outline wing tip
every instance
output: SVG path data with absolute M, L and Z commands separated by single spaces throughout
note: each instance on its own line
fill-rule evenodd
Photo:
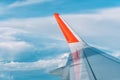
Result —
M 59 16 L 59 13 L 54 13 L 54 16 Z
M 79 42 L 79 41 L 75 35 L 72 31 L 73 30 L 70 30 L 69 26 L 63 21 L 59 14 L 60 13 L 54 13 L 54 15 L 58 24 L 62 31 L 68 43 L 70 43 Z

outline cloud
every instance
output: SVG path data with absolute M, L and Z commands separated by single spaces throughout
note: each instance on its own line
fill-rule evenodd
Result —
M 23 0 L 19 1 L 18 0 L 14 1 L 14 2 L 7 5 L 0 5 L 0 15 L 2 15 L 9 14 L 11 10 L 17 7 L 22 7 L 31 5 L 36 4 L 40 4 L 53 1 L 54 0 Z
M 8 41 L 6 42 L 0 42 L 0 61 L 4 62 L 5 61 L 13 61 L 17 53 L 18 54 L 21 52 L 25 50 L 27 50 L 33 48 L 34 48 L 33 45 L 30 44 L 24 41 Z M 23 53 L 21 53 L 21 54 L 22 54 Z
M 119 29 L 118 29 L 120 24 L 119 23 L 120 18 L 119 14 L 120 12 L 120 8 L 118 7 L 116 8 L 111 8 L 98 10 L 94 13 L 82 14 L 72 14 L 62 15 L 67 22 L 79 33 L 79 32 L 87 35 L 88 36 L 97 36 L 97 35 L 99 36 L 104 34 L 104 36 L 114 35 L 113 30 L 119 32 Z M 32 31 L 38 31 L 38 29 L 41 33 L 45 31 L 48 32 L 52 31 L 52 32 L 56 32 L 58 28 L 59 27 L 55 27 L 58 26 L 54 18 L 50 16 L 51 17 L 40 17 L 34 18 L 36 17 L 31 18 L 19 19 L 12 19 L 1 21 L 0 22 L 1 26 L 6 27 L 10 26 L 8 27 L 23 28 Z M 107 31 L 105 30 L 109 30 L 109 32 Z M 50 29 L 47 29 L 48 28 Z M 52 30 L 53 28 L 53 31 Z
M 120 7 L 116 8 L 98 10 L 94 13 L 84 14 L 70 14 L 62 15 L 67 22 L 68 23 L 69 23 L 76 32 L 81 35 L 81 33 L 83 34 L 82 36 L 88 43 L 93 44 L 100 46 L 106 46 L 110 49 L 108 50 L 119 49 L 119 45 L 118 45 L 120 42 L 119 43 L 120 35 L 119 37 L 120 27 L 120 22 L 119 24 L 120 18 L 119 14 L 120 12 Z M 15 36 L 14 35 L 19 33 L 19 31 L 25 34 L 24 31 L 28 33 L 33 34 L 31 36 L 42 34 L 45 34 L 44 37 L 51 37 L 55 39 L 62 40 L 62 41 L 65 40 L 63 36 L 59 30 L 58 26 L 55 20 L 52 16 L 48 16 L 50 17 L 40 17 L 34 18 L 36 17 L 31 18 L 17 19 L 10 19 L 2 21 L 0 21 L 1 26 L 0 27 L 3 28 L 3 27 L 8 29 L 2 29 L 0 32 L 2 34 L 0 37 L 4 41 L 6 42 L 0 42 L 1 47 L 10 49 L 14 49 L 14 47 L 18 47 L 18 51 L 22 50 L 21 48 L 29 47 L 30 45 L 29 43 L 23 40 L 24 41 L 17 41 Z M 15 62 L 3 64 L 0 65 L 5 67 L 3 69 L 5 70 L 6 68 L 10 70 L 9 66 L 10 67 L 12 67 L 11 69 L 21 70 L 29 68 L 29 69 L 33 69 L 35 68 L 37 69 L 50 67 L 50 66 L 61 62 L 61 60 L 52 59 L 48 60 L 40 60 L 36 62 L 24 63 L 26 62 L 18 63 L 20 62 Z M 41 50 L 46 48 L 47 49 L 51 47 L 51 45 L 49 46 L 50 41 L 46 44 L 47 43 L 40 42 L 44 44 L 48 47 L 41 47 Z M 52 48 L 55 48 L 58 43 L 56 43 L 52 45 Z M 52 63 L 50 64 L 48 66 L 48 63 Z M 13 29 L 15 29 L 15 33 L 14 31 Z M 32 65 L 34 66 L 29 66 Z M 41 65 L 43 66 L 38 66 Z M 62 44 L 61 46 L 63 46 Z M 118 54 L 117 56 L 119 56 Z M 15 67 L 17 68 L 14 68 Z
M 59 55 L 53 58 L 45 59 L 34 62 L 13 62 L 7 63 L 3 64 L 5 63 L 0 63 L 1 72 L 2 71 L 7 71 L 5 70 L 10 71 L 13 70 L 11 71 L 18 70 L 36 70 L 43 69 L 47 70 L 54 69 L 56 67 L 64 66 L 68 57 L 68 53 L 63 53 L 65 54 Z
M 46 32 L 55 28 L 55 26 L 50 23 L 54 23 L 52 22 L 54 21 L 52 17 L 47 17 L 41 18 L 43 17 L 39 17 L 37 18 L 33 18 L 19 19 L 11 19 L 3 21 L 0 21 L 1 27 L 10 27 L 20 29 L 22 30 L 23 29 L 30 32 L 30 31 L 33 32 L 38 32 L 38 31 L 42 33 L 42 32 L 46 30 Z M 50 30 L 46 29 L 46 28 L 50 27 L 52 27 L 48 29 Z
M 21 50 L 32 46 L 26 42 L 22 41 L 10 41 L 8 42 L 0 42 L 0 49 L 3 49 L 6 50 L 4 49 L 9 50 L 16 52 L 14 51 L 21 51 Z
M 56 47 L 56 48 L 60 47 L 63 49 L 64 47 L 65 49 L 65 46 L 63 47 L 60 46 L 63 44 L 57 43 L 56 44 L 56 40 L 58 42 L 62 40 L 63 41 L 62 39 L 56 36 L 56 38 L 47 35 L 44 35 L 41 29 L 39 27 L 38 33 L 35 29 L 34 31 L 34 28 L 30 29 L 32 27 L 30 26 L 22 25 L 25 24 L 25 23 L 22 24 L 22 21 L 19 20 L 17 24 L 17 22 L 18 21 L 14 22 L 10 22 L 9 24 L 5 23 L 5 26 L 2 25 L 0 29 L 0 35 L 1 33 L 0 38 L 0 60 L 1 62 L 18 61 L 22 61 L 20 60 L 24 58 L 22 57 L 26 57 L 26 62 L 28 59 L 28 61 L 30 60 L 31 62 L 30 56 L 32 57 L 32 61 L 35 61 L 39 59 L 40 57 L 40 55 L 38 55 L 38 59 L 34 59 L 37 58 L 34 56 L 37 56 L 32 54 L 34 53 L 38 53 L 39 50 L 39 53 L 44 51 L 45 53 L 45 50 L 49 50 L 52 51 L 52 49 Z M 45 36 L 49 36 L 47 37 L 45 39 Z M 49 41 L 49 43 L 48 41 L 47 43 L 48 39 Z M 52 41 L 50 41 L 50 40 L 54 40 Z M 16 23 L 16 25 L 14 24 L 15 23 Z M 26 19 L 25 21 L 27 21 Z M 18 24 L 19 22 L 19 26 Z M 61 51 L 60 49 L 59 51 Z M 11 25 L 12 24 L 14 25 Z M 28 28 L 25 28 L 26 27 Z
M 13 80 L 13 76 L 9 75 L 9 73 L 4 73 L 0 72 L 0 79 L 3 80 Z
M 0 35 L 1 33 L 0 37 L 0 41 L 13 41 L 14 40 L 15 41 L 16 40 L 15 35 L 20 34 L 24 34 L 22 33 L 27 34 L 29 32 L 19 29 L 17 29 L 9 27 L 1 27 L 0 30 Z
M 53 1 L 51 0 L 24 0 L 20 1 L 17 1 L 9 5 L 8 8 L 12 8 L 25 6 L 35 4 L 48 2 Z
M 111 46 L 115 47 L 118 41 L 116 41 L 116 37 L 118 39 L 120 39 L 120 37 L 118 33 L 120 32 L 120 22 L 119 24 L 120 19 L 119 12 L 120 12 L 120 8 L 118 7 L 114 8 L 112 8 L 96 10 L 95 13 L 77 14 L 70 14 L 62 15 L 66 21 L 70 24 L 75 31 L 79 33 L 78 34 L 82 35 L 83 38 L 90 38 L 86 40 L 89 41 L 91 43 L 106 44 L 107 46 Z M 55 35 L 52 37 L 56 37 L 60 39 L 61 36 L 61 41 L 64 38 L 60 32 L 57 24 L 54 18 L 50 16 L 48 17 L 39 17 L 35 18 L 35 17 L 20 19 L 12 19 L 1 21 L 0 22 L 1 26 L 6 27 L 10 27 L 19 29 L 23 29 L 27 31 L 35 33 L 39 33 L 49 35 Z M 93 38 L 94 40 L 91 39 Z M 114 40 L 114 44 L 113 42 Z M 109 44 L 110 43 L 112 44 Z
M 27 32 L 23 30 L 11 28 L 9 27 L 1 27 L 0 30 L 0 35 L 1 33 L 0 38 L 0 61 L 9 60 L 7 61 L 12 60 L 13 60 L 13 59 L 15 55 L 16 54 L 17 54 L 22 51 L 32 48 L 34 48 L 32 47 L 34 46 L 29 43 L 25 41 L 21 40 L 20 40 L 15 36 L 18 35 L 27 34 Z
M 95 44 L 101 46 L 108 46 L 113 49 L 119 49 L 119 46 L 116 46 L 119 42 L 120 37 L 118 33 L 120 32 L 120 22 L 119 24 L 120 18 L 119 14 L 120 12 L 120 7 L 115 7 L 117 8 L 112 8 L 102 9 L 96 10 L 95 13 L 77 14 L 70 14 L 62 15 L 62 16 L 70 25 L 76 32 L 82 36 L 85 41 L 90 42 L 88 43 Z M 50 17 L 34 17 L 21 19 L 17 19 L 15 18 L 2 21 L 0 21 L 1 27 L 6 27 L 18 29 L 26 31 L 31 33 L 35 35 L 42 34 L 47 34 L 44 36 L 48 36 L 48 35 L 54 38 L 65 41 L 65 40 L 59 29 L 59 28 L 55 20 L 52 16 L 48 16 Z
M 112 53 L 112 55 L 120 59 L 120 51 L 116 51 Z

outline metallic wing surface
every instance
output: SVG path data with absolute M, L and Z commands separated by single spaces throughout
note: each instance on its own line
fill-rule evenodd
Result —
M 53 71 L 51 71 L 52 74 L 61 76 L 62 78 L 62 80 L 120 80 L 120 60 L 99 50 L 95 48 L 90 46 L 83 41 L 70 27 L 62 18 L 58 13 L 55 13 L 54 15 L 59 26 L 67 41 L 70 48 L 71 52 L 69 55 L 68 60 L 65 66 L 64 66 Z

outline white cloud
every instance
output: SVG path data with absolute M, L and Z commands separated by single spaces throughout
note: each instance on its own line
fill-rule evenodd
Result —
M 25 49 L 32 46 L 26 42 L 22 41 L 10 41 L 8 42 L 0 42 L 0 49 L 4 49 L 5 51 L 5 49 L 13 52 L 14 50 L 14 52 L 18 51 L 18 52 L 22 50 L 23 49 Z
M 104 9 L 96 11 L 96 13 L 86 14 L 74 14 L 62 15 L 67 22 L 79 33 L 79 32 L 84 34 L 88 36 L 95 36 L 99 35 L 97 36 L 104 35 L 102 36 L 114 35 L 113 30 L 117 32 L 119 32 L 119 29 L 118 29 L 120 25 L 119 22 L 120 18 L 119 14 L 120 12 L 120 8 L 118 7 L 119 8 Z M 58 31 L 57 28 L 58 30 L 57 24 L 54 18 L 52 17 L 38 17 L 36 18 L 17 19 L 11 19 L 3 21 L 0 21 L 1 26 L 4 27 L 8 27 L 23 28 L 31 31 L 44 32 L 44 33 L 52 31 L 52 32 L 56 32 Z M 110 31 L 107 31 L 108 30 Z
M 113 56 L 120 58 L 120 52 L 116 53 L 114 53 Z
M 13 62 L 7 63 L 3 64 L 5 63 L 0 63 L 0 65 L 1 71 L 8 70 L 8 71 L 11 70 L 9 71 L 14 70 L 12 71 L 17 70 L 33 70 L 44 69 L 48 70 L 53 69 L 56 67 L 64 66 L 68 57 L 68 53 L 63 53 L 65 54 L 59 55 L 57 57 L 46 59 L 40 60 L 36 62 Z
M 13 60 L 13 59 L 15 55 L 16 54 L 24 50 L 28 49 L 33 48 L 33 45 L 32 45 L 27 42 L 20 40 L 19 41 L 16 37 L 16 35 L 21 34 L 26 34 L 29 32 L 19 29 L 18 29 L 7 27 L 1 27 L 0 30 L 0 35 L 1 33 L 0 38 L 0 61 L 9 60 Z
M 11 8 L 24 6 L 34 4 L 47 2 L 51 1 L 53 0 L 24 0 L 20 1 L 17 1 L 9 5 L 8 8 Z
M 3 41 L 15 41 L 16 40 L 15 35 L 19 34 L 23 33 L 21 34 L 25 33 L 23 34 L 29 33 L 27 31 L 19 29 L 17 29 L 9 27 L 1 27 L 0 30 L 0 35 L 1 33 L 0 38 L 0 42 Z
M 27 31 L 31 31 L 32 33 L 32 31 L 35 32 L 41 32 L 41 33 L 45 31 L 46 32 L 55 28 L 55 26 L 50 23 L 53 23 L 54 21 L 52 17 L 43 17 L 45 18 L 40 17 L 38 18 L 33 18 L 19 19 L 11 19 L 3 21 L 0 21 L 0 25 L 1 23 L 0 27 L 10 27 L 19 29 L 23 30 L 22 29 Z M 50 27 L 48 31 L 48 29 L 45 28 L 47 28 Z
M 27 34 L 28 32 L 24 30 L 18 29 L 7 27 L 1 27 L 0 30 L 0 35 L 1 33 L 0 38 L 0 50 L 2 48 L 6 48 L 7 49 L 16 51 L 19 50 L 23 47 L 24 48 L 30 46 L 28 43 L 20 40 L 17 40 L 16 35 L 19 34 Z
M 80 34 L 82 33 L 83 38 L 85 38 L 85 36 L 90 39 L 91 37 L 91 40 L 86 39 L 88 40 L 86 41 L 90 41 L 90 43 L 91 43 L 106 44 L 106 46 L 111 46 L 115 47 L 118 41 L 115 40 L 120 39 L 120 37 L 118 33 L 120 32 L 120 22 L 119 24 L 120 18 L 119 14 L 120 12 L 120 8 L 118 7 L 114 8 L 112 8 L 97 10 L 96 13 L 80 14 L 72 14 L 62 15 L 67 22 Z M 60 36 L 62 41 L 64 37 L 62 35 L 59 31 L 59 28 L 56 26 L 58 26 L 54 18 L 52 17 L 36 17 L 38 18 L 34 18 L 18 19 L 12 19 L 1 21 L 0 20 L 1 27 L 10 27 L 19 29 L 23 29 L 30 32 L 37 33 L 41 33 L 48 35 L 52 35 L 54 38 L 55 36 L 60 39 Z M 53 35 L 54 33 L 54 36 Z
M 97 10 L 96 13 L 84 14 L 72 14 L 62 15 L 63 17 L 80 35 L 83 34 L 82 37 L 88 41 L 90 43 L 96 44 L 102 46 L 109 46 L 109 47 L 114 49 L 114 48 L 118 49 L 120 47 L 116 46 L 119 42 L 118 40 L 120 39 L 119 32 L 120 34 L 120 22 L 119 24 L 120 18 L 119 14 L 120 12 L 120 8 L 118 7 L 115 8 L 112 8 Z M 57 24 L 54 18 L 50 16 L 51 17 L 40 17 L 34 18 L 17 19 L 12 19 L 1 21 L 0 22 L 0 27 L 7 27 L 19 29 L 24 30 L 28 32 L 30 32 L 34 34 L 45 34 L 59 39 L 60 40 L 65 40 L 62 38 L 64 38 L 60 32 Z
M 120 51 L 113 51 L 111 54 L 111 55 L 116 57 L 120 59 Z
M 0 5 L 0 15 L 7 14 L 9 13 L 11 9 L 18 7 L 22 7 L 34 4 L 40 4 L 53 1 L 54 0 L 18 0 L 20 1 L 16 1 L 8 5 Z
M 4 62 L 4 61 L 8 60 L 6 61 L 13 61 L 16 55 L 17 54 L 18 54 L 23 51 L 26 50 L 34 48 L 33 45 L 30 44 L 24 41 L 8 41 L 6 42 L 0 42 L 0 61 Z
M 13 76 L 12 76 L 7 73 L 8 74 L 0 72 L 0 79 L 3 80 L 3 79 L 6 80 L 13 80 Z
M 102 45 L 102 49 L 103 47 L 104 46 L 109 46 L 109 49 L 113 50 L 114 48 L 119 49 L 119 45 L 118 45 L 120 42 L 119 43 L 120 37 L 119 35 L 120 31 L 120 22 L 119 24 L 120 18 L 119 14 L 120 12 L 120 8 L 113 8 L 109 9 L 105 9 L 96 11 L 96 13 L 86 14 L 74 14 L 62 15 L 67 22 L 68 22 L 80 35 L 81 33 L 88 38 L 86 39 L 89 43 L 94 44 L 99 43 L 96 45 Z M 58 26 L 54 18 L 52 17 L 39 17 L 37 18 L 18 19 L 12 19 L 1 21 L 0 22 L 1 25 L 0 26 L 2 28 L 8 28 L 8 27 L 13 29 L 14 28 L 18 30 L 21 30 L 26 31 L 35 35 L 39 33 L 40 34 L 44 33 L 48 36 L 45 37 L 52 35 L 52 37 L 56 38 L 60 40 L 63 40 L 63 37 L 59 30 Z M 50 67 L 50 66 L 61 62 L 61 60 L 58 60 L 53 59 L 49 60 L 41 60 L 37 62 L 29 63 L 19 63 L 15 62 L 11 63 L 1 64 L 1 66 L 4 66 L 4 69 L 11 67 L 13 68 L 11 69 L 17 69 L 15 70 L 24 69 L 22 68 L 27 69 L 27 68 L 32 69 L 36 68 L 37 69 Z M 8 48 L 13 49 L 17 46 L 29 45 L 29 44 L 22 42 L 18 43 L 10 42 L 6 41 L 6 43 L 4 42 L 0 44 L 2 48 L 3 46 L 4 48 L 3 44 L 7 46 L 5 47 Z M 10 32 L 11 33 L 5 33 L 2 35 L 7 35 L 9 40 L 15 40 L 15 37 L 8 35 L 15 34 Z M 11 48 L 11 45 L 12 45 L 15 44 L 13 47 L 13 48 Z M 47 64 L 51 62 L 51 64 L 49 65 Z M 21 51 L 21 46 L 20 48 L 18 47 Z M 7 45 L 8 42 L 10 45 Z M 119 54 L 116 55 L 119 56 Z M 16 30 L 16 32 L 15 35 L 17 32 Z M 29 66 L 32 65 L 34 66 Z M 56 43 L 55 45 L 57 45 Z M 43 66 L 40 66 L 41 65 Z M 17 68 L 14 68 L 15 67 Z

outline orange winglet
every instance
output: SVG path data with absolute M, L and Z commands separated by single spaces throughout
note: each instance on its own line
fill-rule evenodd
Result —
M 59 15 L 60 14 L 56 13 L 54 15 L 57 21 L 57 22 L 59 25 L 68 43 L 80 42 L 79 41 L 79 40 L 75 37 L 73 33 L 68 27 Z

